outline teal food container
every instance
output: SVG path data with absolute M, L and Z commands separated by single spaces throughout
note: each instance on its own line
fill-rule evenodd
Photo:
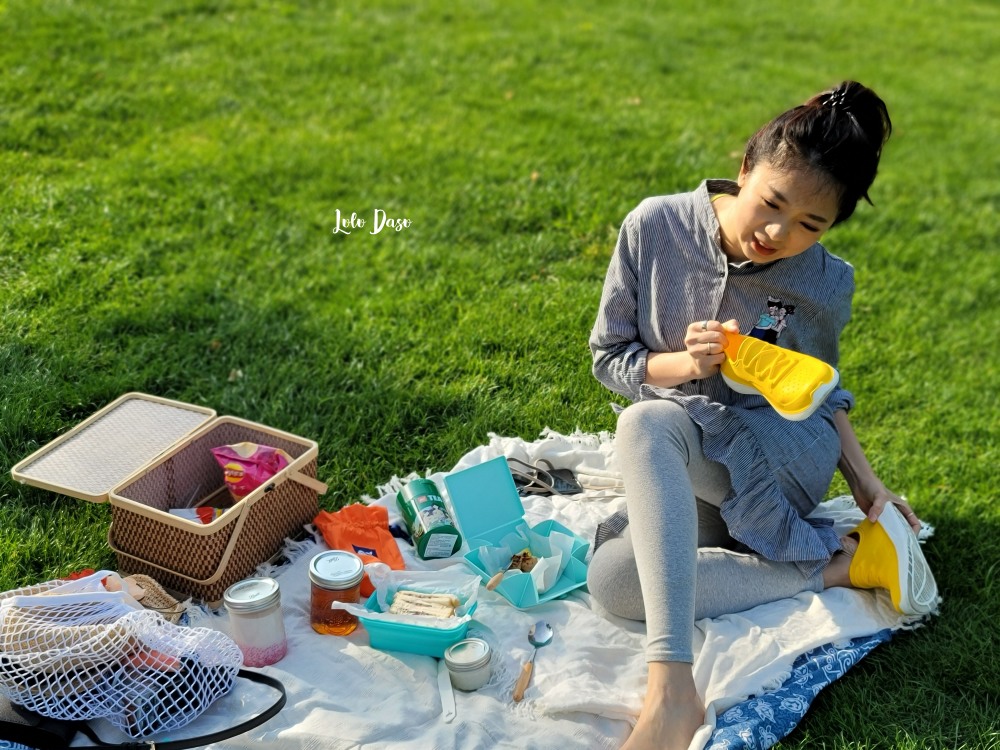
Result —
M 449 557 L 460 549 L 462 542 L 461 535 L 451 518 L 437 487 L 432 481 L 425 479 L 416 479 L 405 485 L 397 494 L 396 501 L 417 551 L 417 555 L 422 559 L 443 558 Z
M 371 647 L 381 650 L 398 651 L 433 656 L 441 659 L 448 647 L 466 638 L 469 621 L 462 622 L 452 628 L 444 628 L 424 627 L 406 623 L 362 616 L 358 617 L 368 632 Z M 368 599 L 365 606 L 374 613 L 382 612 L 378 602 L 378 593 L 373 593 Z M 476 610 L 477 602 L 467 610 L 470 615 Z
M 445 476 L 443 481 L 448 493 L 455 520 L 464 534 L 470 550 L 463 557 L 479 575 L 483 582 L 488 582 L 498 570 L 486 565 L 480 557 L 480 547 L 496 547 L 507 535 L 516 533 L 526 539 L 529 528 L 524 518 L 525 511 L 505 457 L 498 457 Z M 531 526 L 530 530 L 540 537 L 549 537 L 554 531 L 573 538 L 571 557 L 559 579 L 550 589 L 539 595 L 531 576 L 519 573 L 504 578 L 495 591 L 509 601 L 515 608 L 523 610 L 559 597 L 586 585 L 587 575 L 586 558 L 590 545 L 571 530 L 551 519 Z

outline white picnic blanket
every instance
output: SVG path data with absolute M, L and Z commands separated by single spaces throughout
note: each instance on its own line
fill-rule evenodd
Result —
M 497 595 L 482 588 L 469 635 L 483 637 L 493 646 L 493 676 L 487 686 L 474 693 L 455 692 L 456 718 L 445 722 L 438 686 L 438 660 L 431 657 L 372 649 L 363 626 L 349 637 L 319 636 L 308 626 L 308 559 L 326 547 L 320 540 L 301 544 L 296 560 L 279 571 L 263 571 L 279 578 L 290 653 L 280 662 L 264 670 L 285 682 L 289 702 L 276 718 L 243 736 L 209 746 L 214 750 L 263 747 L 309 750 L 491 748 L 586 749 L 620 747 L 637 716 L 645 690 L 644 624 L 600 615 L 585 588 L 527 611 L 518 611 Z M 895 613 L 886 593 L 833 588 L 820 594 L 806 593 L 744 612 L 696 623 L 694 678 L 709 707 L 705 724 L 691 745 L 700 748 L 710 738 L 716 715 L 752 695 L 781 685 L 797 656 L 817 647 L 916 623 Z M 538 441 L 491 436 L 490 442 L 465 454 L 452 472 L 501 455 L 533 462 L 545 458 L 558 468 L 571 468 L 587 489 L 584 494 L 561 497 L 538 496 L 522 498 L 529 525 L 553 518 L 590 541 L 599 522 L 625 505 L 611 437 L 607 434 L 566 436 L 546 431 Z M 262 688 L 240 686 L 177 737 L 219 730 L 263 707 L 270 697 Z M 529 655 L 528 628 L 540 618 L 550 623 L 556 633 L 552 643 L 537 652 L 533 677 L 522 704 L 514 704 L 510 696 L 520 668 Z M 833 518 L 843 534 L 863 517 L 849 497 L 825 502 L 817 513 Z M 466 550 L 446 560 L 420 561 L 403 542 L 399 543 L 409 568 L 469 571 L 461 556 Z M 411 477 L 394 477 L 366 502 L 388 506 L 391 519 L 400 519 L 395 504 L 395 491 Z M 225 614 L 206 616 L 193 623 L 227 629 Z M 446 474 L 437 471 L 426 476 L 439 484 Z

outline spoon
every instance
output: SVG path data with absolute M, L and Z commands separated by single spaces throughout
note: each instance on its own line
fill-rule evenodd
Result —
M 528 639 L 534 648 L 530 657 L 523 667 L 514 689 L 513 698 L 514 702 L 520 702 L 523 698 L 532 673 L 534 659 L 538 649 L 551 642 L 553 635 L 553 631 L 549 624 L 543 621 L 537 621 L 529 630 Z
M 504 575 L 509 568 L 509 565 L 498 572 L 487 582 L 486 587 L 487 591 L 492 591 L 502 582 Z
M 488 591 L 493 591 L 499 586 L 508 570 L 515 569 L 513 563 L 514 557 L 504 563 L 498 572 L 490 578 L 485 587 Z

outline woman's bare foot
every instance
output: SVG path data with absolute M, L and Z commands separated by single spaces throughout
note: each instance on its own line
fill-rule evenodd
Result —
M 859 545 L 858 540 L 852 536 L 841 537 L 842 551 L 835 554 L 823 572 L 824 589 L 838 586 L 851 588 L 850 569 L 851 560 Z
M 683 662 L 650 662 L 647 691 L 638 722 L 621 750 L 687 750 L 696 731 L 704 722 L 705 707 L 695 688 L 691 665 Z

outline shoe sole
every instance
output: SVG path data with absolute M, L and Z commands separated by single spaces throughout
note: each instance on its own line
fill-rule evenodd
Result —
M 821 385 L 813 392 L 811 402 L 806 408 L 799 411 L 788 411 L 778 406 L 758 389 L 745 383 L 735 380 L 723 371 L 721 373 L 724 380 L 731 389 L 746 395 L 760 395 L 784 418 L 790 421 L 802 421 L 811 416 L 838 384 L 839 380 L 839 372 L 834 369 L 832 379 Z
M 930 613 L 937 605 L 937 589 L 936 582 L 923 554 L 916 536 L 900 511 L 893 503 L 888 503 L 877 521 L 893 543 L 896 553 L 900 586 L 900 600 L 898 608 L 904 615 L 922 615 Z
M 732 334 L 727 339 L 726 358 L 720 369 L 724 381 L 734 390 L 743 394 L 760 395 L 784 418 L 793 421 L 804 420 L 813 414 L 839 382 L 839 372 L 829 364 L 812 356 L 741 334 Z M 759 386 L 754 382 L 763 379 Z

